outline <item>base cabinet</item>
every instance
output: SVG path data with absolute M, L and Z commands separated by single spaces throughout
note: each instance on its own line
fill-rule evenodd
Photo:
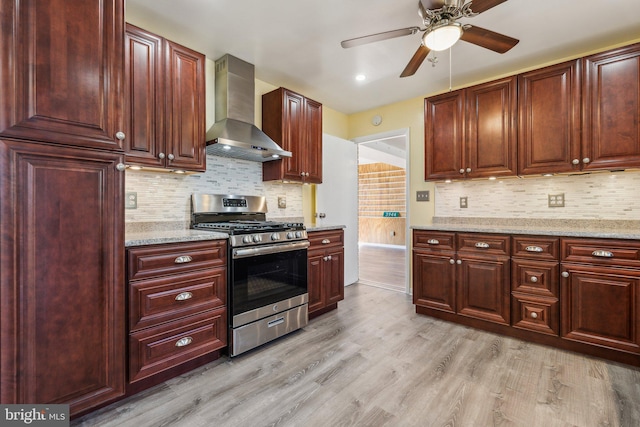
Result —
M 336 308 L 338 302 L 344 299 L 344 231 L 340 230 L 309 232 L 310 246 L 308 250 L 308 283 L 309 305 L 309 317 L 312 318 Z
M 129 341 L 129 391 L 138 391 L 170 378 L 182 365 L 213 354 L 211 361 L 219 356 L 217 351 L 227 346 L 226 281 L 226 241 L 210 241 L 142 246 L 129 248 L 127 254 Z
M 640 366 L 640 246 L 640 242 L 631 240 L 576 238 L 545 236 L 506 235 L 413 230 L 413 299 L 417 312 L 450 321 L 543 344 Z

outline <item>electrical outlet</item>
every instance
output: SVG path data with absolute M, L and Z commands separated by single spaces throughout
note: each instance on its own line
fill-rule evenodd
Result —
M 430 192 L 427 190 L 423 190 L 425 191 L 417 191 L 416 194 L 416 201 L 420 202 L 423 201 L 429 201 L 430 199 Z
M 463 197 L 460 197 L 460 208 L 468 208 L 468 200 L 467 196 Z
M 125 209 L 137 209 L 137 192 L 126 192 L 125 195 Z
M 565 207 L 565 204 L 564 193 L 560 193 L 556 194 L 548 194 L 548 207 L 552 208 L 557 207 Z
M 278 208 L 282 208 L 282 209 L 286 208 L 286 197 L 284 196 L 278 196 Z

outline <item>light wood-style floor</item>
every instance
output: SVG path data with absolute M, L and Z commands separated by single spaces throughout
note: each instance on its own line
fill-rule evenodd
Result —
M 369 285 L 402 292 L 406 292 L 406 248 L 398 246 L 387 246 L 365 243 L 359 243 L 359 281 Z
M 566 352 L 480 331 L 416 314 L 409 295 L 361 284 L 346 287 L 345 296 L 338 309 L 315 319 L 304 329 L 232 360 L 226 357 L 85 417 L 72 422 L 72 426 L 154 427 L 163 426 L 197 427 L 322 426 L 542 426 L 640 426 L 640 369 Z

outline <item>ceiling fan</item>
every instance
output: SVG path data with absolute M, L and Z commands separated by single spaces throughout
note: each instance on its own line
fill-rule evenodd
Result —
M 507 1 L 508 0 L 473 0 L 466 2 L 466 0 L 418 0 L 418 13 L 423 22 L 424 28 L 416 26 L 374 34 L 342 41 L 341 44 L 343 48 L 347 48 L 384 40 L 423 32 L 421 44 L 399 77 L 413 76 L 431 50 L 439 51 L 448 49 L 460 39 L 502 54 L 508 51 L 517 44 L 519 40 L 476 26 L 458 23 L 457 19 L 472 17 L 489 9 Z

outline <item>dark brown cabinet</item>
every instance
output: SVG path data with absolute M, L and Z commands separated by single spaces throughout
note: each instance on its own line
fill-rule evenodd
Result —
M 561 290 L 562 311 L 561 338 L 640 354 L 640 243 L 632 241 L 601 240 L 597 239 L 562 239 Z
M 262 96 L 262 130 L 285 150 L 292 152 L 292 157 L 263 163 L 263 180 L 287 180 L 318 184 L 322 182 L 322 104 L 284 88 L 279 88 Z
M 309 232 L 310 246 L 308 250 L 308 271 L 309 317 L 311 318 L 336 308 L 339 301 L 344 300 L 344 230 L 336 230 Z
M 636 168 L 640 166 L 640 43 L 600 53 L 584 58 L 583 97 L 583 156 L 588 160 L 582 168 L 589 170 Z
M 123 198 L 124 174 L 115 168 L 123 159 L 122 153 L 81 149 L 48 144 L 0 140 L 0 223 L 2 238 L 0 250 L 2 254 L 0 299 L 2 303 L 1 358 L 1 402 L 6 403 L 46 403 L 69 404 L 72 416 L 124 395 L 125 298 L 123 286 Z
M 0 13 L 0 26 L 2 33 L 0 40 L 1 70 L 0 94 L 0 136 L 22 139 L 112 150 L 122 150 L 122 143 L 115 134 L 123 131 L 122 109 L 123 43 L 123 0 L 72 2 L 61 0 L 52 0 L 48 2 L 7 0 L 2 2 Z
M 517 77 L 510 77 L 425 99 L 425 180 L 442 179 L 469 178 L 516 175 L 517 166 L 516 139 L 517 95 Z
M 125 149 L 127 163 L 142 166 L 203 172 L 206 168 L 205 139 L 205 79 L 204 75 L 205 59 L 204 55 L 127 23 L 125 39 L 125 106 L 126 130 Z
M 227 346 L 226 277 L 226 240 L 151 245 L 128 248 L 127 255 L 129 342 L 129 391 L 138 391 L 156 384 L 182 372 L 181 368 L 197 360 L 208 362 L 219 356 L 219 350 Z
M 559 239 L 552 237 L 530 236 L 513 236 L 511 291 L 512 327 L 558 336 L 559 332 Z
M 518 76 L 518 174 L 523 175 L 570 172 L 580 170 L 585 157 L 581 153 L 581 71 L 581 60 L 575 60 L 524 73 Z
M 120 0 L 92 1 L 27 1 L 2 1 L 0 8 L 0 91 L 0 230 L 0 284 L 0 400 L 4 403 L 69 404 L 72 418 L 118 399 L 125 394 L 125 326 L 123 204 L 124 177 L 123 126 L 124 2 Z
M 455 257 L 455 233 L 415 231 L 413 235 L 413 300 L 414 304 L 448 312 L 455 313 L 456 278 Z

